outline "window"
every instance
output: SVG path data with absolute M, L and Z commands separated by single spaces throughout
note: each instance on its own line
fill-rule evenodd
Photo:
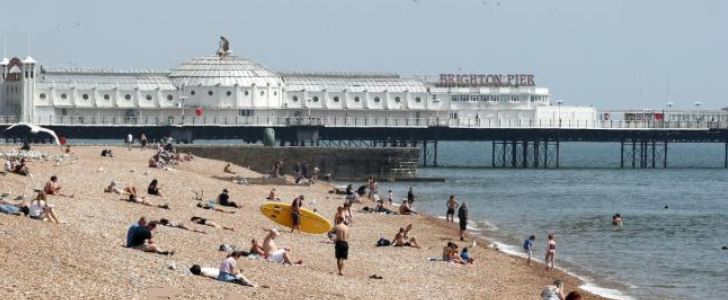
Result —
M 104 100 L 109 100 L 110 99 L 110 95 L 108 94 L 106 94 L 103 96 Z
M 277 91 L 274 91 L 273 94 L 275 97 L 277 95 Z
M 174 97 L 172 97 L 174 96 L 170 94 L 166 96 L 168 97 L 166 98 L 168 101 L 172 101 Z
M 46 94 L 45 93 L 41 93 L 39 96 L 41 100 L 42 98 L 42 100 L 46 99 Z
M 196 93 L 193 89 L 191 92 L 190 90 L 190 95 L 194 96 Z
M 335 102 L 339 102 L 340 100 L 338 96 L 337 96 L 333 98 L 334 103 Z
M 67 93 L 66 95 L 65 93 L 61 95 L 61 99 L 65 99 L 63 100 L 67 99 Z
M 209 90 L 211 91 L 208 91 L 208 95 L 211 96 L 213 96 L 214 92 L 213 94 L 213 91 Z
M 298 101 L 298 97 L 297 96 L 293 96 L 292 99 L 295 103 L 296 102 Z
M 262 96 L 266 95 L 265 94 L 265 91 L 261 91 L 260 94 Z
M 146 100 L 151 101 L 153 99 L 152 95 L 146 95 Z
M 88 100 L 89 98 L 88 94 L 83 94 L 82 96 L 83 100 Z
M 249 117 L 253 116 L 253 110 L 239 110 L 238 112 L 240 117 Z
M 421 98 L 420 97 L 416 97 L 415 100 L 418 104 L 419 103 L 421 102 Z
M 354 99 L 355 102 L 360 102 L 360 99 L 357 95 Z
M 131 95 L 130 94 L 126 94 L 125 97 L 125 98 L 127 101 L 131 100 Z
M 313 102 L 319 102 L 319 98 L 316 96 L 314 97 L 313 98 Z
M 245 96 L 248 96 L 249 95 L 249 91 L 246 90 L 244 93 Z
M 378 103 L 379 102 L 381 101 L 380 97 L 376 97 L 375 96 L 374 101 Z
M 396 103 L 400 103 L 401 102 L 401 98 L 399 97 L 395 97 L 395 101 Z
M 231 91 L 227 91 L 226 94 L 226 96 L 230 97 L 232 94 L 232 92 Z

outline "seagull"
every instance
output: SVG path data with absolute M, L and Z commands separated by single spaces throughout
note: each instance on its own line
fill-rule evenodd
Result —
M 25 122 L 21 122 L 14 124 L 4 130 L 7 131 L 15 127 L 25 126 L 26 127 L 30 128 L 30 132 L 33 134 L 37 134 L 42 132 L 51 135 L 54 139 L 55 143 L 60 146 L 62 146 L 58 137 L 54 131 L 49 129 L 45 128 Z

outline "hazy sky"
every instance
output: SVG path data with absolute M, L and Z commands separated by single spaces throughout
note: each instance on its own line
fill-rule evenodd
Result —
M 220 34 L 228 37 L 235 54 L 255 60 L 275 70 L 371 71 L 400 73 L 404 75 L 451 73 L 515 73 L 536 74 L 536 85 L 550 87 L 554 99 L 563 99 L 565 104 L 592 105 L 604 109 L 637 108 L 663 108 L 666 102 L 668 77 L 671 102 L 682 108 L 692 108 L 695 101 L 703 101 L 703 108 L 728 107 L 728 66 L 728 1 L 720 0 L 472 0 L 281 0 L 229 1 L 145 0 L 103 1 L 99 0 L 54 1 L 0 0 L 0 34 L 8 34 L 8 56 L 27 56 L 27 37 L 31 36 L 31 55 L 45 66 L 126 67 L 169 69 L 192 57 L 214 54 Z M 643 83 L 640 98 L 640 76 Z

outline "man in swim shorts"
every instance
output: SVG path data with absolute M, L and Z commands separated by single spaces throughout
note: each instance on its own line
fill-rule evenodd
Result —
M 304 200 L 304 195 L 300 195 L 298 198 L 294 199 L 291 205 L 292 228 L 291 233 L 293 233 L 295 229 L 300 235 L 300 229 L 301 221 L 300 216 L 301 214 L 300 209 L 302 205 L 302 201 Z
M 343 218 L 339 217 L 335 221 L 336 225 L 332 230 L 335 235 L 334 239 L 335 245 L 335 256 L 337 261 L 338 275 L 343 276 L 344 261 L 348 259 L 349 245 L 347 241 L 348 237 L 348 228 L 344 222 Z
M 446 215 L 446 221 L 448 221 L 452 223 L 454 223 L 454 218 L 455 210 L 458 206 L 458 203 L 454 195 L 451 195 L 449 199 L 446 203 L 447 210 Z
M 460 240 L 464 242 L 464 236 L 467 228 L 468 216 L 468 212 L 467 203 L 464 202 L 461 206 L 458 212 L 459 221 L 460 229 Z
M 267 230 L 268 234 L 265 238 L 263 244 L 263 248 L 265 252 L 265 259 L 270 262 L 281 262 L 285 264 L 293 264 L 292 260 L 290 256 L 290 250 L 286 248 L 279 248 L 275 243 L 275 238 L 281 234 L 274 228 Z M 300 260 L 295 263 L 298 264 L 302 264 L 302 260 Z

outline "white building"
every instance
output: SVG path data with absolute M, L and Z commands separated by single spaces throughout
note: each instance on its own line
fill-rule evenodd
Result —
M 597 112 L 592 108 L 552 105 L 548 88 L 534 86 L 533 75 L 440 75 L 439 80 L 432 80 L 428 77 L 403 77 L 397 74 L 331 73 L 284 73 L 271 70 L 256 62 L 232 55 L 230 51 L 222 50 L 216 55 L 194 58 L 168 71 L 103 69 L 97 68 L 46 68 L 30 57 L 2 60 L 0 82 L 0 123 L 24 121 L 47 125 L 75 124 L 82 125 L 122 124 L 135 125 L 241 125 L 285 126 L 293 124 L 333 126 L 397 126 L 546 127 L 565 126 L 592 126 Z

